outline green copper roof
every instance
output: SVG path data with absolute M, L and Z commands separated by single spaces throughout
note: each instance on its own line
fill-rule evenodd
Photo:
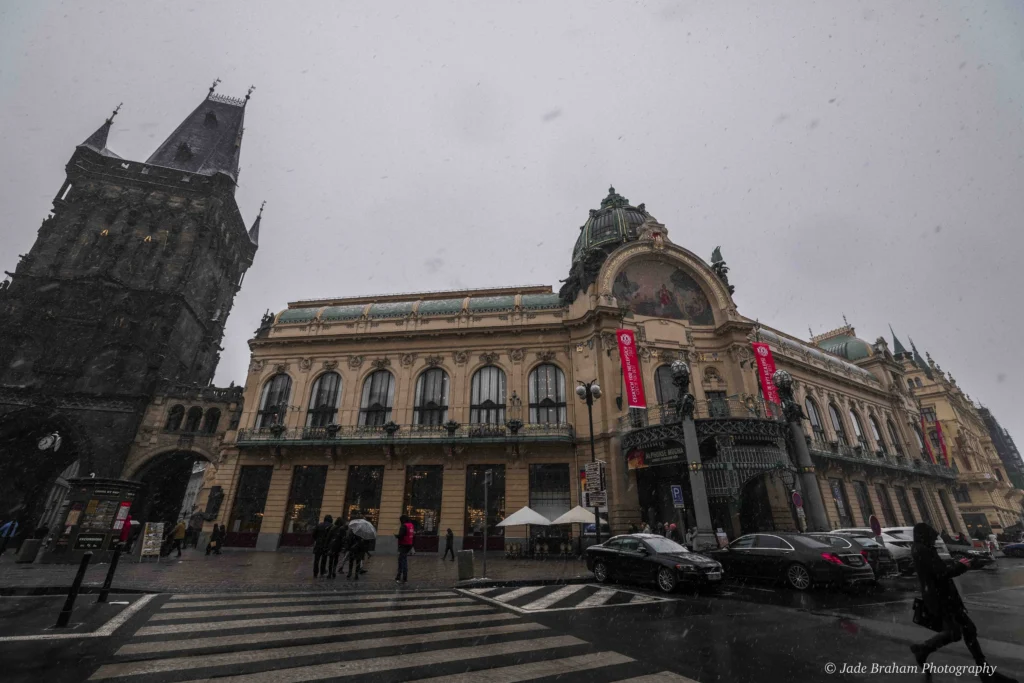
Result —
M 893 337 L 893 351 L 894 355 L 899 355 L 907 353 L 905 348 L 896 336 L 890 324 L 890 331 Z
M 321 315 L 321 319 L 325 321 L 351 320 L 360 318 L 366 305 L 360 304 L 358 305 L 334 306 L 325 308 Z
M 371 305 L 369 312 L 369 318 L 386 318 L 403 317 L 411 314 L 415 302 L 410 301 L 406 302 L 396 302 L 376 303 Z
M 647 217 L 642 204 L 639 208 L 631 206 L 626 198 L 616 193 L 614 187 L 610 187 L 608 195 L 601 202 L 599 210 L 592 210 L 589 218 L 582 228 L 573 252 L 573 260 L 576 261 L 585 249 L 597 247 L 608 247 L 613 248 L 619 244 L 636 239 L 637 229 Z
M 462 311 L 463 299 L 444 299 L 442 300 L 429 300 L 421 302 L 417 311 L 419 315 L 456 315 Z
M 468 310 L 473 311 L 480 312 L 493 311 L 509 311 L 513 309 L 515 296 L 491 296 L 489 297 L 474 297 L 469 300 Z
M 557 293 L 549 293 L 547 294 L 524 294 L 521 298 L 521 305 L 523 309 L 531 310 L 560 308 L 564 305 Z
M 287 323 L 302 323 L 309 322 L 315 319 L 320 309 L 313 307 L 309 308 L 288 309 L 282 312 L 277 319 L 278 324 Z
M 829 352 L 843 357 L 849 360 L 856 360 L 869 357 L 872 352 L 870 345 L 866 342 L 858 338 L 845 335 L 841 335 L 823 341 L 819 343 L 819 347 Z

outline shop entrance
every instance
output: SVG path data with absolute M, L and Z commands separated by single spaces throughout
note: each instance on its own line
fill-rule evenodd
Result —
M 635 469 L 639 501 L 641 508 L 643 521 L 650 525 L 653 531 L 659 522 L 663 525 L 675 523 L 681 532 L 696 525 L 692 502 L 689 475 L 689 471 L 684 462 L 637 469 Z M 682 485 L 685 508 L 677 509 L 674 505 L 671 486 Z

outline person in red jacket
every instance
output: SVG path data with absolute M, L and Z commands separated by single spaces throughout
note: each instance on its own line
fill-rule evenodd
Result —
M 398 541 L 398 572 L 394 581 L 404 583 L 408 581 L 408 557 L 413 548 L 414 530 L 413 525 L 409 517 L 404 515 L 400 517 L 400 527 L 396 537 Z

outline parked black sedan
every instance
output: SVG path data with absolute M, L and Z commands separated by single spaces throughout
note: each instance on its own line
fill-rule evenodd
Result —
M 794 589 L 806 590 L 816 583 L 840 585 L 849 585 L 874 581 L 874 572 L 859 551 L 844 550 L 836 548 L 803 534 L 779 532 L 749 534 L 738 538 L 725 548 L 711 551 L 707 554 L 718 560 L 732 577 L 744 577 L 777 581 L 781 579 Z
M 614 579 L 638 583 L 655 582 L 662 592 L 673 592 L 680 583 L 687 583 L 698 587 L 720 585 L 723 575 L 722 565 L 718 561 L 690 551 L 685 547 L 660 535 L 648 534 L 632 534 L 614 537 L 601 544 L 586 548 L 586 563 L 599 583 Z
M 876 579 L 899 573 L 898 567 L 890 551 L 873 539 L 864 537 L 824 533 L 807 533 L 810 537 L 832 546 L 844 552 L 859 552 L 867 561 L 874 572 Z

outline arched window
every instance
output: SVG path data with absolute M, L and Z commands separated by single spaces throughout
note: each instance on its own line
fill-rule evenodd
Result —
M 931 443 L 933 453 L 937 459 L 941 456 L 941 446 L 939 438 L 937 432 L 934 430 L 929 430 L 928 434 L 930 443 Z
M 276 424 L 283 424 L 289 399 L 292 382 L 290 376 L 282 373 L 274 376 L 265 383 L 261 398 L 257 418 L 257 429 L 264 429 Z
M 336 422 L 335 418 L 337 414 L 341 390 L 341 378 L 339 374 L 334 372 L 327 372 L 320 375 L 316 380 L 311 391 L 306 423 L 306 427 L 325 427 Z
M 471 385 L 470 423 L 475 424 L 504 424 L 505 420 L 506 392 L 506 380 L 505 373 L 499 368 L 495 366 L 485 366 L 474 374 Z
M 380 426 L 390 421 L 394 396 L 394 379 L 392 374 L 386 370 L 377 370 L 367 377 L 364 383 L 360 407 L 359 426 Z
M 915 381 L 916 387 L 921 388 L 922 386 L 922 382 L 920 378 L 915 378 Z
M 916 387 L 915 386 L 913 379 L 909 378 L 906 381 L 909 389 L 912 390 Z
M 203 409 L 197 406 L 194 406 L 188 410 L 185 422 L 184 431 L 188 433 L 199 432 L 201 422 L 203 417 Z
M 670 365 L 662 365 L 656 369 L 654 378 L 657 402 L 661 405 L 665 405 L 676 398 L 677 392 L 672 380 L 673 378 Z
M 204 419 L 202 431 L 206 434 L 215 434 L 221 417 L 221 412 L 218 408 L 212 407 L 206 411 Z
M 813 435 L 819 440 L 823 440 L 825 433 L 821 421 L 819 412 L 815 403 L 809 396 L 805 400 L 805 409 L 811 425 Z
M 439 368 L 432 368 L 422 373 L 417 380 L 415 395 L 414 414 L 414 424 L 421 425 L 440 425 L 447 421 L 447 417 L 449 390 L 449 379 L 447 373 Z
M 565 389 L 564 375 L 561 369 L 551 364 L 544 364 L 537 367 L 529 374 L 529 419 L 530 423 L 555 424 L 567 422 L 566 412 Z
M 856 412 L 851 408 L 850 413 L 851 422 L 853 426 L 854 434 L 857 441 L 860 445 L 866 448 L 867 446 L 867 441 L 865 437 L 860 419 Z
M 185 410 L 183 406 L 179 404 L 174 406 L 170 409 L 165 427 L 165 430 L 170 431 L 175 431 L 180 428 L 184 418 Z
M 877 448 L 884 452 L 887 451 L 886 445 L 884 440 L 877 420 L 874 415 L 869 415 L 869 423 L 871 427 L 873 437 L 875 441 Z
M 833 428 L 836 434 L 837 439 L 842 443 L 849 443 L 840 416 L 838 408 L 831 402 L 828 407 L 828 408 Z
M 901 456 L 903 455 L 903 450 L 902 443 L 895 425 L 891 420 L 887 420 L 887 426 L 889 431 L 891 442 L 896 453 Z

